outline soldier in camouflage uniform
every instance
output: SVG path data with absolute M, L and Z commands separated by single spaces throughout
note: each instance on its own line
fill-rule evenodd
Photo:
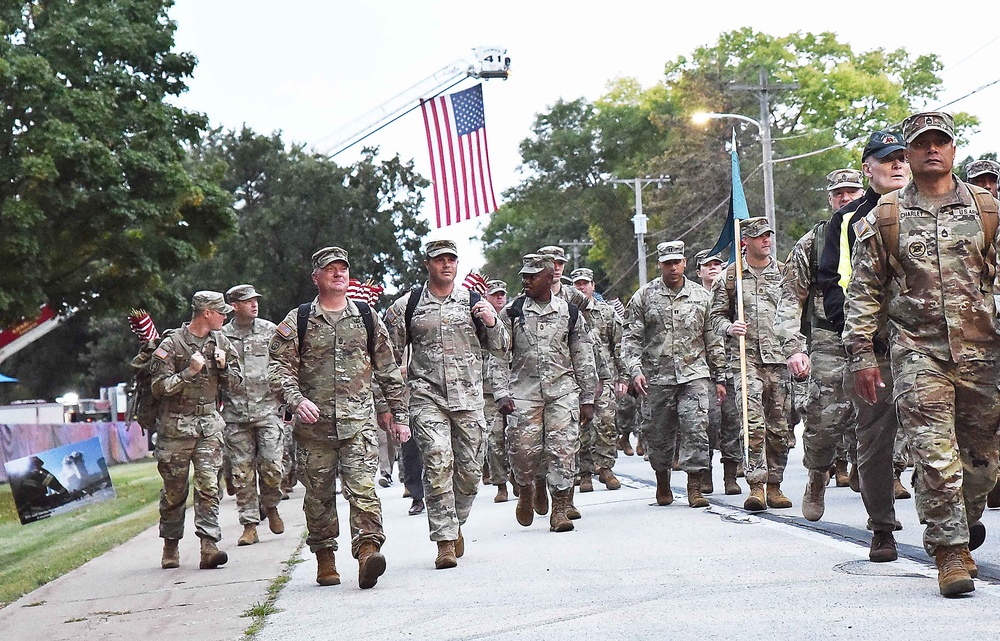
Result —
M 484 413 L 487 427 L 486 460 L 483 473 L 488 475 L 487 481 L 498 488 L 493 502 L 506 502 L 509 498 L 507 487 L 510 472 L 505 435 L 504 418 L 498 413 L 493 388 L 493 377 L 496 366 L 493 362 L 494 357 L 485 352 L 483 356 L 485 369 L 483 378 L 484 390 Z M 506 282 L 499 280 L 490 280 L 487 285 L 487 300 L 498 313 L 507 304 L 507 291 Z
M 785 267 L 781 303 L 776 322 L 783 341 L 782 350 L 786 358 L 806 350 L 811 362 L 811 373 L 806 379 L 808 392 L 803 407 L 805 427 L 803 434 L 803 465 L 809 472 L 802 505 L 802 514 L 808 521 L 819 521 L 825 510 L 824 496 L 830 469 L 837 460 L 837 453 L 849 440 L 854 440 L 854 421 L 852 404 L 844 389 L 843 381 L 846 359 L 837 329 L 826 317 L 821 293 L 818 287 L 818 259 L 824 245 L 828 221 L 821 221 L 795 243 Z M 839 460 L 837 464 L 838 476 L 842 468 Z M 846 461 L 843 465 L 846 480 Z
M 178 542 L 183 537 L 185 508 L 189 487 L 189 469 L 193 464 L 195 493 L 194 505 L 196 534 L 201 540 L 200 568 L 214 568 L 227 562 L 228 556 L 216 547 L 222 536 L 218 522 L 219 502 L 218 480 L 222 459 L 224 421 L 218 410 L 222 392 L 239 393 L 243 384 L 238 355 L 229 341 L 220 331 L 231 308 L 220 292 L 198 291 L 192 299 L 193 319 L 167 335 L 156 349 L 149 363 L 152 395 L 159 400 L 157 437 L 155 455 L 163 482 L 159 504 L 160 520 L 159 533 L 164 542 L 161 568 L 179 568 Z
M 438 240 L 427 243 L 424 264 L 428 271 L 428 279 L 420 289 L 409 292 L 395 301 L 385 315 L 397 361 L 401 363 L 407 345 L 412 349 L 407 378 L 410 390 L 410 412 L 424 470 L 424 486 L 431 540 L 437 543 L 436 569 L 453 568 L 464 553 L 464 539 L 459 528 L 467 520 L 478 489 L 483 465 L 485 424 L 482 384 L 482 350 L 486 349 L 497 358 L 502 358 L 508 347 L 508 336 L 490 302 L 480 299 L 473 307 L 468 289 L 454 286 L 458 261 L 456 244 L 449 240 Z M 411 296 L 417 296 L 411 318 L 407 319 L 407 307 Z
M 610 490 L 617 490 L 622 486 L 612 470 L 616 460 L 617 450 L 616 445 L 617 429 L 615 421 L 616 406 L 615 399 L 626 393 L 628 380 L 621 354 L 621 343 L 623 323 L 611 305 L 595 298 L 594 276 L 593 271 L 587 268 L 580 268 L 573 271 L 570 278 L 575 288 L 585 295 L 594 307 L 587 322 L 592 322 L 591 332 L 598 358 L 608 366 L 602 371 L 606 378 L 601 379 L 600 394 L 595 397 L 595 419 L 580 428 L 581 445 L 580 456 L 580 492 L 593 492 L 592 475 L 596 473 L 600 482 Z
M 284 533 L 284 525 L 276 507 L 281 497 L 283 439 L 283 426 L 279 416 L 279 406 L 268 384 L 268 345 L 275 329 L 274 323 L 258 317 L 258 294 L 252 285 L 238 285 L 227 291 L 228 301 L 235 311 L 235 318 L 221 329 L 239 355 L 245 384 L 242 394 L 225 393 L 222 414 L 226 422 L 225 443 L 230 458 L 240 522 L 245 528 L 238 541 L 240 547 L 258 542 L 257 526 L 263 508 L 271 533 L 278 534 Z
M 966 175 L 969 183 L 985 189 L 991 193 L 995 199 L 998 195 L 998 180 L 1000 180 L 1000 163 L 993 160 L 983 159 L 969 162 L 966 166 Z
M 742 431 L 738 410 L 736 406 L 736 396 L 733 373 L 729 366 L 728 355 L 731 345 L 723 344 L 727 351 L 727 361 L 724 369 L 726 393 L 725 397 L 721 403 L 711 403 L 709 411 L 709 459 L 708 482 L 703 485 L 703 492 L 707 494 L 714 492 L 714 486 L 711 480 L 712 469 L 711 462 L 714 450 L 719 450 L 724 471 L 724 490 L 727 495 L 740 495 L 742 491 L 736 479 L 743 456 Z M 710 293 L 715 280 L 722 271 L 726 262 L 720 254 L 710 255 L 708 249 L 699 251 L 696 255 L 697 275 L 703 288 Z
M 379 550 L 385 541 L 380 504 L 375 488 L 378 454 L 372 380 L 379 385 L 392 415 L 380 417 L 379 422 L 389 428 L 391 437 L 402 442 L 409 438 L 405 383 L 397 367 L 385 326 L 375 314 L 371 314 L 371 341 L 360 304 L 347 298 L 350 265 L 347 252 L 339 247 L 325 247 L 312 254 L 312 278 L 319 295 L 304 308 L 305 314 L 301 321 L 299 309 L 292 309 L 277 326 L 269 345 L 271 360 L 268 373 L 271 389 L 294 414 L 294 431 L 298 449 L 299 477 L 306 489 L 303 505 L 308 533 L 306 542 L 317 558 L 317 584 L 336 585 L 341 581 L 335 563 L 339 522 L 336 506 L 336 480 L 339 475 L 350 510 L 351 550 L 359 565 L 359 586 L 363 589 L 372 588 L 385 570 L 386 560 Z M 300 336 L 299 325 L 304 323 L 305 333 Z
M 746 357 L 749 439 L 745 475 L 750 488 L 750 495 L 744 503 L 744 509 L 756 511 L 772 508 L 787 508 L 793 505 L 780 489 L 791 440 L 791 430 L 787 422 L 788 402 L 788 373 L 774 325 L 775 316 L 781 293 L 782 265 L 771 257 L 770 249 L 774 234 L 766 218 L 758 217 L 743 221 L 742 233 L 746 248 L 741 275 L 745 321 L 736 320 L 736 263 L 731 264 L 714 283 L 712 292 L 711 315 L 713 327 L 722 336 L 732 337 L 745 336 Z M 730 362 L 736 376 L 736 395 L 743 394 L 741 377 L 736 374 L 740 363 Z M 737 406 L 742 412 L 742 403 L 738 395 Z
M 917 511 L 925 528 L 924 547 L 937 563 L 940 593 L 950 596 L 973 591 L 977 569 L 970 553 L 985 537 L 985 529 L 979 521 L 997 477 L 1000 411 L 997 383 L 1000 378 L 1000 337 L 994 300 L 997 244 L 997 202 L 988 192 L 959 181 L 951 174 L 956 150 L 953 117 L 940 111 L 916 114 L 904 120 L 903 133 L 912 179 L 903 189 L 883 196 L 878 206 L 857 224 L 852 276 L 848 285 L 844 341 L 858 394 L 869 403 L 877 402 L 877 389 L 883 385 L 871 343 L 883 312 L 890 328 L 890 355 L 897 413 L 915 461 Z
M 523 259 L 521 272 L 525 294 L 510 302 L 500 317 L 511 338 L 511 354 L 508 380 L 503 369 L 497 377 L 495 391 L 500 412 L 508 417 L 507 438 L 512 471 L 520 492 L 515 516 L 521 525 L 528 526 L 533 522 L 533 496 L 538 474 L 544 460 L 547 486 L 552 496 L 550 530 L 560 532 L 575 529 L 567 513 L 577 472 L 580 424 L 590 423 L 594 415 L 594 393 L 597 383 L 590 333 L 585 320 L 579 312 L 574 323 L 569 305 L 550 291 L 555 269 L 550 256 L 529 253 Z
M 709 321 L 709 292 L 685 277 L 686 260 L 682 240 L 657 244 L 660 277 L 644 285 L 634 294 L 627 307 L 622 349 L 627 371 L 637 392 L 648 397 L 651 418 L 644 432 L 649 448 L 649 459 L 657 480 L 656 499 L 659 506 L 673 503 L 670 475 L 678 429 L 681 445 L 678 461 L 687 476 L 688 503 L 692 507 L 704 507 L 709 504 L 702 494 L 702 486 L 709 469 L 708 414 L 711 405 L 723 401 L 725 394 L 725 356 L 721 337 L 714 332 Z

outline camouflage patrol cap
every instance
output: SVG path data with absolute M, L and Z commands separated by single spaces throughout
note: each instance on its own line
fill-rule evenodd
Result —
M 507 286 L 504 280 L 489 280 L 487 286 L 487 294 L 490 295 L 495 294 L 501 292 L 507 293 Z
M 747 219 L 741 225 L 741 232 L 744 237 L 754 238 L 769 233 L 774 233 L 773 229 L 770 225 L 766 217 L 761 216 Z
M 425 257 L 429 259 L 445 254 L 450 254 L 458 258 L 457 246 L 453 240 L 441 239 L 428 242 L 425 248 Z
M 554 262 L 559 262 L 566 263 L 568 260 L 564 249 L 558 246 L 547 246 L 540 248 L 537 252 L 537 254 L 549 256 Z
M 698 267 L 700 267 L 705 264 L 713 261 L 726 262 L 720 254 L 709 255 L 710 249 L 705 249 L 698 252 L 695 257 L 695 261 Z
M 249 300 L 260 297 L 260 295 L 255 289 L 253 285 L 245 284 L 232 287 L 225 293 L 229 303 Z
M 891 131 L 880 130 L 872 133 L 863 151 L 862 156 L 863 161 L 871 156 L 881 159 L 896 151 L 905 149 L 901 135 Z
M 315 252 L 312 256 L 312 264 L 314 269 L 321 269 L 335 261 L 341 261 L 350 267 L 347 251 L 339 247 L 332 246 L 330 247 L 325 247 Z
M 554 268 L 554 263 L 551 256 L 547 255 L 533 253 L 525 255 L 522 259 L 522 267 L 519 272 L 521 274 L 536 274 L 548 268 Z
M 674 260 L 682 260 L 685 258 L 684 254 L 685 246 L 683 241 L 672 241 L 662 242 L 657 245 L 658 261 L 663 262 Z
M 846 168 L 844 169 L 838 169 L 831 172 L 826 176 L 827 184 L 827 191 L 831 191 L 842 188 L 863 189 L 863 176 L 861 172 L 854 169 Z
M 967 164 L 965 168 L 968 180 L 978 176 L 986 174 L 992 174 L 1000 178 L 1000 163 L 991 160 L 984 159 L 980 160 L 975 160 Z
M 908 146 L 916 137 L 929 130 L 937 130 L 943 132 L 953 140 L 955 139 L 954 122 L 952 115 L 945 112 L 922 112 L 908 117 L 903 123 L 903 136 Z
M 578 268 L 573 270 L 570 276 L 571 281 L 575 283 L 582 280 L 590 282 L 594 282 L 594 275 L 592 270 L 588 268 Z
M 208 309 L 224 314 L 228 314 L 232 312 L 234 308 L 226 303 L 222 293 L 208 290 L 203 290 L 195 293 L 192 299 L 192 308 L 194 312 L 198 312 Z

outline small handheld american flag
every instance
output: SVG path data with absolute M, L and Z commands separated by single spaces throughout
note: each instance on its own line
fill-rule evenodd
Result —
M 477 271 L 473 270 L 467 275 L 463 281 L 462 286 L 467 289 L 475 292 L 483 296 L 487 295 L 488 287 L 488 279 Z
M 149 314 L 145 310 L 139 309 L 132 309 L 128 316 L 128 320 L 131 331 L 143 342 L 147 342 L 157 340 L 160 336 Z

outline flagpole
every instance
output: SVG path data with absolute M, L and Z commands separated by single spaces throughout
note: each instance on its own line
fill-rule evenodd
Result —
M 749 434 L 746 347 L 745 335 L 739 335 L 740 375 L 741 379 L 741 399 L 745 462 L 745 467 L 749 467 Z M 737 320 L 745 323 L 744 314 L 743 289 L 742 282 L 743 266 L 742 262 L 740 218 L 734 217 L 734 238 L 733 249 L 735 260 L 736 277 L 735 281 Z

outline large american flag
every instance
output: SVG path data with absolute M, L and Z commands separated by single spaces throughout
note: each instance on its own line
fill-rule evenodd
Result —
M 438 228 L 493 212 L 497 207 L 493 189 L 485 125 L 482 85 L 477 85 L 467 90 L 421 102 L 431 166 L 431 178 L 435 204 L 436 222 Z

